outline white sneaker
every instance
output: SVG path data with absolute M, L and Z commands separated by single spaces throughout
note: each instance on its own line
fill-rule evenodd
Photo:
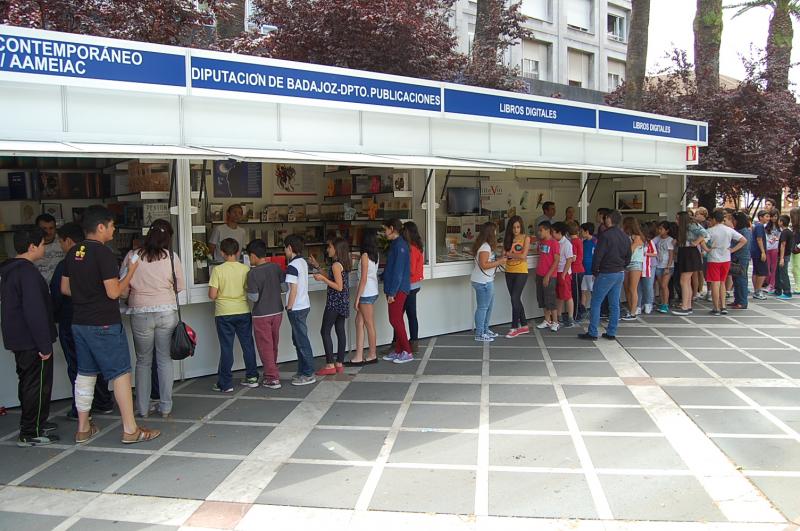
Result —
M 551 322 L 544 320 L 546 321 L 544 321 L 536 326 L 537 329 L 547 329 L 552 327 L 553 323 L 549 323 Z
M 712 294 L 710 291 L 706 291 L 703 297 L 704 301 L 710 302 L 712 298 Z
M 487 329 L 486 335 L 492 338 L 495 338 L 499 337 L 500 334 L 496 333 L 490 329 Z
M 558 323 L 552 323 L 550 327 L 550 330 L 553 332 L 557 332 L 561 327 L 562 326 Z
M 644 313 L 649 315 L 650 314 L 651 314 L 653 309 L 653 305 L 651 304 L 645 304 L 644 307 Z

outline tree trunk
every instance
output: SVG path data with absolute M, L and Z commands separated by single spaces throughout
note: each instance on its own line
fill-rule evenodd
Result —
M 650 0 L 632 0 L 632 7 L 625 77 L 625 94 L 624 101 L 627 108 L 637 110 L 641 109 L 643 88 L 645 79 L 648 42 L 648 30 L 650 15 Z
M 770 20 L 766 53 L 766 68 L 767 90 L 775 92 L 787 91 L 789 84 L 789 71 L 791 63 L 791 53 L 792 49 L 793 29 L 790 11 L 790 0 L 776 0 L 773 14 Z
M 723 27 L 722 0 L 698 0 L 694 22 L 694 39 L 695 73 L 696 81 L 699 94 L 703 96 L 708 96 L 718 91 L 720 86 L 719 77 L 719 66 L 721 38 Z

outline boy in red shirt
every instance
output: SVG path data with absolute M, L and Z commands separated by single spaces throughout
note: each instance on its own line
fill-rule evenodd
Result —
M 572 298 L 574 307 L 573 316 L 574 321 L 580 321 L 585 313 L 585 308 L 581 303 L 581 288 L 585 270 L 583 262 L 583 241 L 580 237 L 579 233 L 580 229 L 578 224 L 571 220 L 567 225 L 570 241 L 572 245 L 574 260 L 571 265 L 572 273 L 572 278 L 571 287 L 573 296 Z
M 543 329 L 558 327 L 558 315 L 556 295 L 556 271 L 560 258 L 559 243 L 552 238 L 551 223 L 544 221 L 538 225 L 538 247 L 539 253 L 536 271 L 536 288 L 538 305 L 544 310 L 544 320 L 536 328 Z

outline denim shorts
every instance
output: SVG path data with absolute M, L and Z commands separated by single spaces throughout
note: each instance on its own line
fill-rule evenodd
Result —
M 364 296 L 360 297 L 359 302 L 359 304 L 372 305 L 376 302 L 379 296 L 380 295 L 375 295 L 373 296 Z
M 126 333 L 122 324 L 118 324 L 102 326 L 78 325 L 72 324 L 72 330 L 76 347 L 78 370 L 78 374 L 86 376 L 94 376 L 100 374 L 108 381 L 112 381 L 118 377 L 131 372 L 131 358 Z
M 670 267 L 671 268 L 662 268 L 658 267 L 656 268 L 655 277 L 658 278 L 663 276 L 666 274 L 672 275 L 673 273 L 674 268 Z
M 634 261 L 636 262 L 630 262 L 630 263 L 626 268 L 627 271 L 642 271 L 643 269 L 643 262 L 639 261 Z

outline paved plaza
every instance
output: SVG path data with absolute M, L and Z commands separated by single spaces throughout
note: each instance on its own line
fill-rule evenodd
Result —
M 521 528 L 530 529 L 672 529 L 678 526 L 729 529 L 788 529 L 800 518 L 800 298 L 795 302 L 765 301 L 725 317 L 710 317 L 701 302 L 692 318 L 652 315 L 620 326 L 618 341 L 584 342 L 575 337 L 579 329 L 540 333 L 480 346 L 467 332 L 424 340 L 418 361 L 400 366 L 384 362 L 300 388 L 285 384 L 281 390 L 238 388 L 232 396 L 212 393 L 213 376 L 177 383 L 173 420 L 148 420 L 164 432 L 154 443 L 125 447 L 120 444 L 120 420 L 114 415 L 96 417 L 102 435 L 86 445 L 60 444 L 42 448 L 16 448 L 17 411 L 0 418 L 0 529 L 265 529 L 276 525 L 341 529 L 433 529 Z M 62 436 L 69 436 L 75 425 L 64 418 L 68 403 L 54 405 Z M 294 364 L 283 364 L 283 376 L 293 375 Z

